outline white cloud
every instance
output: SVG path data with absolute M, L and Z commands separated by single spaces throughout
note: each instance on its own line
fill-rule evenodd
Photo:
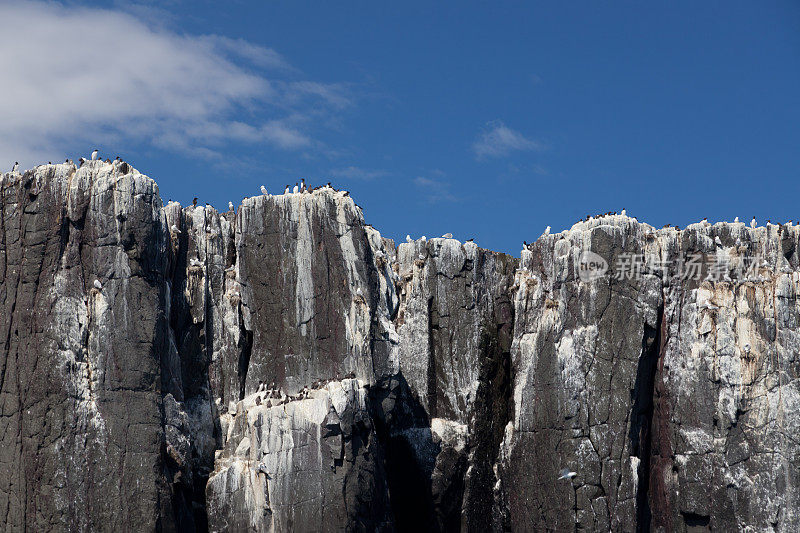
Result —
M 330 172 L 333 177 L 362 180 L 369 180 L 386 176 L 388 173 L 382 170 L 374 170 L 366 169 L 354 166 L 350 166 L 342 168 L 335 169 Z
M 18 159 L 25 166 L 65 153 L 68 147 L 83 146 L 89 148 L 100 142 L 148 142 L 155 146 L 205 157 L 218 157 L 227 142 L 265 143 L 279 149 L 299 149 L 313 144 L 310 117 L 350 105 L 345 86 L 296 79 L 297 73 L 278 52 L 240 40 L 215 35 L 193 36 L 147 24 L 129 12 L 87 7 L 73 7 L 51 2 L 11 2 L 0 3 L 0 20 L 4 21 L 0 38 L 0 152 L 0 166 Z M 273 72 L 268 79 L 263 69 Z
M 519 132 L 507 127 L 502 121 L 498 120 L 487 123 L 486 128 L 472 145 L 473 150 L 476 156 L 480 159 L 487 157 L 501 157 L 507 155 L 513 151 L 518 151 L 543 150 L 546 146 L 538 141 L 527 138 Z
M 454 202 L 459 199 L 451 192 L 449 183 L 441 180 L 437 180 L 420 176 L 414 179 L 414 184 L 418 187 L 423 190 L 422 197 L 429 203 Z

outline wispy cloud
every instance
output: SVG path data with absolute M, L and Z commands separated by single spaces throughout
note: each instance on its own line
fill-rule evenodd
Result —
M 500 157 L 505 156 L 514 151 L 539 151 L 544 149 L 545 145 L 538 141 L 525 137 L 523 134 L 508 127 L 501 120 L 496 120 L 487 123 L 484 130 L 479 136 L 472 146 L 473 151 L 478 159 L 482 159 L 488 157 Z
M 330 172 L 333 177 L 360 180 L 370 180 L 387 176 L 389 173 L 383 170 L 366 169 L 355 166 L 349 166 L 342 168 L 334 169 Z
M 415 185 L 422 190 L 422 196 L 426 202 L 430 203 L 453 202 L 458 201 L 458 197 L 453 194 L 450 189 L 450 184 L 446 181 L 420 176 L 413 180 Z
M 5 27 L 0 34 L 0 71 L 5 79 L 0 86 L 0 162 L 18 160 L 26 166 L 81 144 L 96 144 L 99 139 L 147 143 L 158 147 L 208 158 L 219 157 L 228 142 L 260 143 L 281 150 L 295 150 L 315 145 L 315 133 L 326 118 L 352 103 L 344 85 L 305 80 L 278 52 L 245 41 L 217 35 L 189 35 L 144 21 L 129 10 L 102 9 L 49 2 L 10 2 L 0 3 L 0 19 Z

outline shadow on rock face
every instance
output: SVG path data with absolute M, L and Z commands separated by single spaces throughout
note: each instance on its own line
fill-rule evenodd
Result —
M 432 431 L 429 415 L 412 393 L 402 372 L 381 381 L 370 389 L 370 404 L 378 438 L 383 445 L 385 452 L 385 463 L 395 527 L 400 531 L 425 531 L 435 529 L 438 522 L 434 506 L 432 479 L 437 458 L 442 448 Z

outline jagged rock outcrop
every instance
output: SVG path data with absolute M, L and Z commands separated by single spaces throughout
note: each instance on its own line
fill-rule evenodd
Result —
M 113 530 L 123 523 L 145 530 L 280 531 L 503 530 L 800 530 L 798 376 L 800 368 L 799 227 L 790 225 L 694 224 L 684 230 L 656 229 L 624 215 L 597 216 L 562 233 L 542 236 L 517 259 L 449 238 L 422 239 L 396 246 L 370 226 L 347 193 L 327 187 L 299 193 L 248 198 L 235 211 L 219 212 L 210 206 L 162 205 L 155 183 L 126 164 L 97 162 L 45 166 L 0 176 L 0 519 L 3 530 Z

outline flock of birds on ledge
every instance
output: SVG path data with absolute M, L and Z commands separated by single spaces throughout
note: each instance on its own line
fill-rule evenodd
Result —
M 294 187 L 286 186 L 283 194 L 292 194 L 312 192 L 319 189 L 331 189 L 338 192 L 339 190 L 332 187 L 331 182 L 319 187 L 307 187 L 304 178 L 300 182 L 295 183 Z M 608 212 L 603 214 L 592 216 L 588 215 L 581 221 L 587 221 L 598 218 L 617 215 L 617 212 Z M 116 157 L 113 162 L 109 159 L 105 159 L 105 163 L 110 164 L 119 164 L 127 166 L 127 163 L 123 162 L 120 157 Z M 94 149 L 90 156 L 90 160 L 94 161 L 98 160 L 99 154 L 99 149 Z M 260 189 L 261 194 L 267 197 L 271 196 L 265 186 L 261 184 Z M 19 168 L 19 162 L 15 162 L 10 172 L 17 173 Z M 751 228 L 757 228 L 757 222 L 754 215 L 750 223 Z M 551 227 L 547 226 L 542 235 L 546 236 L 551 234 Z M 79 169 L 88 160 L 82 157 L 79 160 Z M 452 233 L 445 233 L 442 238 L 449 239 L 453 238 Z M 414 242 L 410 235 L 406 235 L 406 242 L 410 243 Z M 234 211 L 234 204 L 228 201 L 228 209 Z M 192 204 L 195 208 L 197 206 L 198 198 L 194 197 Z M 618 214 L 623 216 L 627 216 L 625 208 Z M 528 249 L 528 243 L 523 241 L 523 249 Z M 65 163 L 74 164 L 72 160 L 66 158 Z M 740 223 L 738 215 L 734 220 L 734 223 Z M 674 227 L 670 224 L 665 224 L 663 228 Z M 181 233 L 174 225 L 173 230 Z M 791 226 L 793 222 L 791 219 L 787 224 Z M 349 191 L 344 191 L 345 196 L 349 195 Z M 426 236 L 421 236 L 422 241 L 426 240 Z M 680 230 L 679 226 L 674 226 L 675 230 Z M 703 222 L 707 222 L 707 218 L 703 218 Z M 766 224 L 772 224 L 769 219 Z M 125 167 L 122 172 L 126 172 Z
M 264 404 L 268 408 L 275 406 L 285 405 L 293 401 L 298 401 L 310 398 L 311 390 L 322 389 L 329 383 L 335 381 L 342 381 L 338 374 L 336 378 L 326 379 L 318 379 L 310 386 L 305 386 L 295 395 L 284 393 L 280 387 L 273 382 L 268 385 L 266 382 L 260 381 L 256 391 L 255 404 L 260 405 Z M 344 376 L 345 379 L 355 379 L 356 375 L 353 371 Z M 233 405 L 227 409 L 232 409 Z

